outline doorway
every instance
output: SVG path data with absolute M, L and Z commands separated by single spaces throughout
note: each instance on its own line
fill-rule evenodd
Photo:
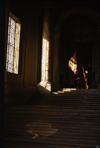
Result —
M 92 53 L 93 43 L 92 45 L 93 39 L 93 34 L 95 34 L 95 22 L 89 17 L 85 15 L 79 14 L 75 15 L 74 15 L 69 18 L 63 23 L 61 33 L 61 40 L 59 56 L 59 60 L 60 70 L 59 69 L 60 77 L 60 88 L 69 88 L 74 87 L 73 84 L 73 74 L 74 74 L 68 66 L 68 62 L 71 57 L 74 53 L 76 50 L 77 66 L 77 71 L 80 77 L 80 81 L 79 88 L 85 88 L 83 73 L 83 68 L 85 72 L 85 70 L 88 70 L 88 74 L 89 78 L 88 77 L 89 88 L 92 88 Z M 91 26 L 93 27 L 88 27 Z
M 99 69 L 98 72 L 96 67 L 95 69 L 95 65 L 98 66 L 97 60 L 99 59 L 97 55 L 97 50 L 99 50 L 98 33 L 99 28 L 100 24 L 98 23 L 99 17 L 98 18 L 99 15 L 93 10 L 89 8 L 78 7 L 80 8 L 75 8 L 71 9 L 62 15 L 59 19 L 55 29 L 54 44 L 54 59 L 53 78 L 53 89 L 57 89 L 67 87 L 72 87 L 73 83 L 73 81 L 71 77 L 73 74 L 73 73 L 68 67 L 68 61 L 75 51 L 75 50 L 79 52 L 77 52 L 78 68 L 78 71 L 82 77 L 83 76 L 82 67 L 83 65 L 84 67 L 84 69 L 89 69 L 89 81 L 90 85 L 89 88 L 98 88 L 99 73 Z M 84 88 L 84 79 L 81 78 L 80 87 L 80 88 Z M 94 13 L 96 17 L 94 17 L 93 13 Z

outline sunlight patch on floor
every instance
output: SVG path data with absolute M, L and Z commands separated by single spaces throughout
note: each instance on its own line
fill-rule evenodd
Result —
M 25 124 L 26 130 L 26 132 L 30 133 L 32 135 L 32 139 L 35 139 L 39 137 L 46 137 L 51 136 L 58 132 L 58 129 L 55 129 L 52 125 L 52 124 L 47 122 L 46 124 L 46 122 L 38 121 L 36 122 L 30 122 L 29 124 Z
M 56 92 L 52 92 L 53 94 L 58 95 L 60 93 Z
M 64 91 L 58 91 L 58 93 L 64 93 Z
M 73 90 L 78 90 L 75 88 L 63 88 L 63 91 L 66 92 L 71 92 Z
M 63 94 L 67 92 L 76 91 L 78 89 L 74 88 L 64 88 L 61 90 L 56 92 L 52 92 L 52 94 L 59 95 L 59 94 Z

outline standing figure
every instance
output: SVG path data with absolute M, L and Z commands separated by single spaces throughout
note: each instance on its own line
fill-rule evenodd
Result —
M 85 88 L 88 89 L 88 70 L 86 70 L 84 74 L 83 72 L 84 76 L 85 84 Z
M 76 73 L 78 72 L 74 73 L 73 77 L 74 83 L 74 87 L 77 88 L 79 87 L 79 83 L 80 79 L 79 75 Z

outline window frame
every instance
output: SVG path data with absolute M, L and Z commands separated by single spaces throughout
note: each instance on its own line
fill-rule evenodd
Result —
M 13 72 L 8 71 L 7 67 L 6 70 L 6 72 L 12 74 L 19 75 L 20 73 L 20 51 L 21 37 L 21 21 L 11 12 L 9 12 L 8 20 L 7 29 L 7 40 L 6 53 L 6 61 L 7 59 L 7 55 L 8 41 L 8 27 L 9 21 L 9 17 L 13 19 L 15 22 L 16 23 L 20 24 L 20 31 L 19 44 L 19 51 L 18 64 L 18 73 L 15 73 L 13 69 Z M 15 50 L 15 44 L 14 46 L 14 52 Z M 15 37 L 14 35 L 14 39 L 15 41 Z M 14 62 L 14 57 L 13 60 Z M 7 62 L 6 63 L 7 65 Z M 6 66 L 6 65 L 5 64 L 5 66 Z M 14 68 L 14 65 L 13 66 Z

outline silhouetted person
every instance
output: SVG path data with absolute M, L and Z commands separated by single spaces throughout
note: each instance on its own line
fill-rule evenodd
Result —
M 80 79 L 79 74 L 78 76 L 77 71 L 73 76 L 74 83 L 74 87 L 77 88 L 79 87 L 79 83 Z
M 88 70 L 86 70 L 84 74 L 85 86 L 86 89 L 88 89 Z

